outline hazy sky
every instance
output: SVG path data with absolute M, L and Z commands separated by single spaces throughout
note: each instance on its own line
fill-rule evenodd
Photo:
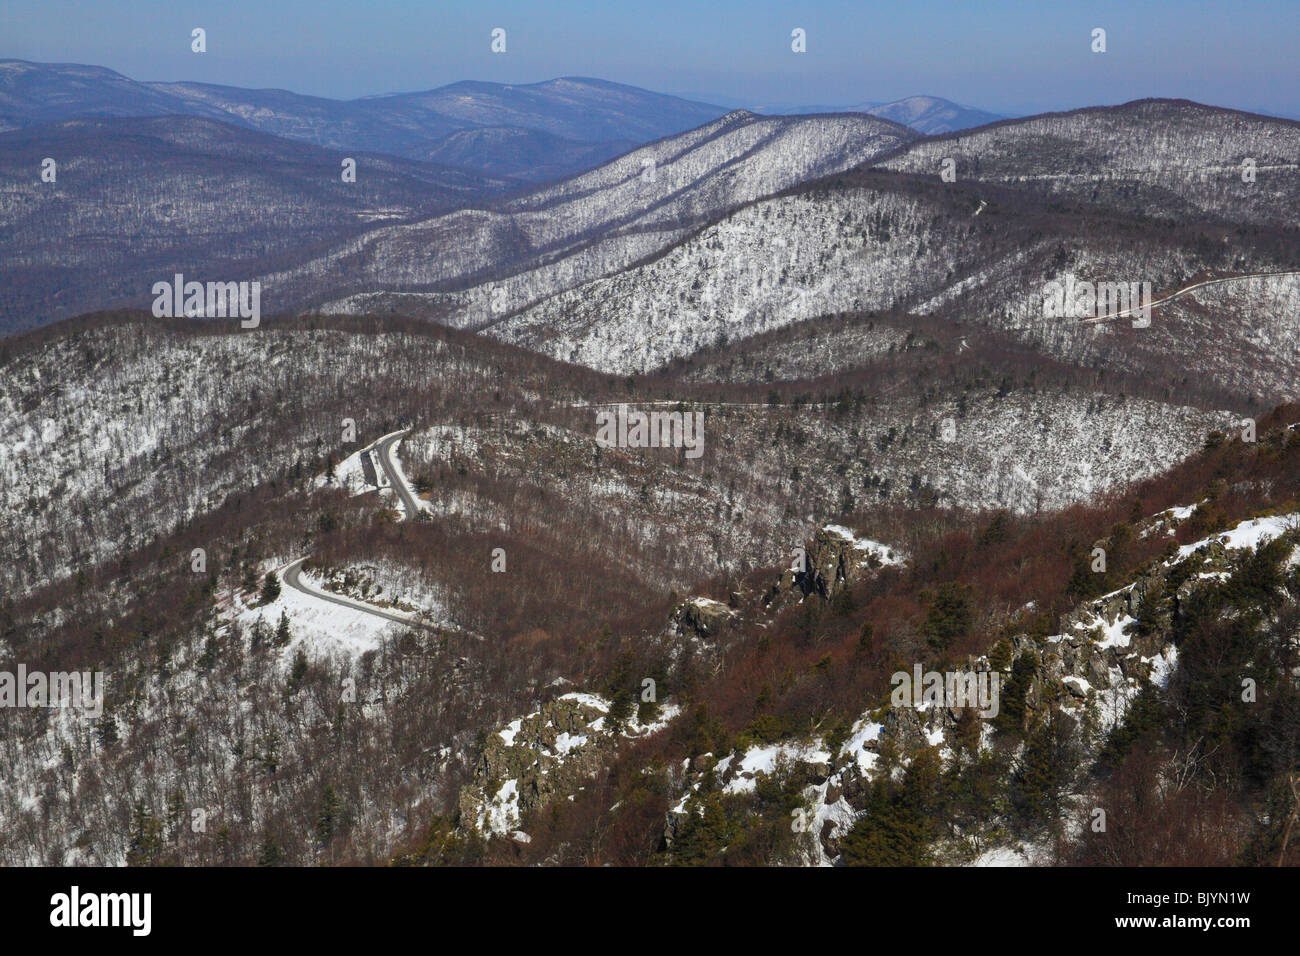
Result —
M 171 0 L 6 0 L 0 10 L 0 57 L 98 64 L 141 80 L 195 80 L 251 87 L 277 87 L 341 98 L 433 87 L 463 79 L 524 83 L 565 75 L 595 76 L 666 92 L 687 92 L 751 106 L 842 105 L 929 93 L 1001 113 L 1020 114 L 1156 96 L 1178 96 L 1214 104 L 1300 117 L 1300 0 L 1269 0 L 1073 2 L 1069 0 L 908 0 L 904 2 L 771 2 L 767 0 L 601 0 L 475 0 L 459 3 L 388 0 L 225 0 L 187 3 Z M 206 28 L 208 53 L 190 52 L 190 30 Z M 490 33 L 496 26 L 506 29 L 507 53 L 490 52 Z M 807 53 L 792 53 L 790 34 L 796 26 L 807 31 Z M 1108 53 L 1091 53 L 1091 30 L 1106 29 Z

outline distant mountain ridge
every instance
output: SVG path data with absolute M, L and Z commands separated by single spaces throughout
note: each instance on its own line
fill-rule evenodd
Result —
M 894 102 L 878 105 L 866 110 L 869 114 L 895 121 L 928 135 L 933 135 L 977 127 L 1006 118 L 1000 115 L 955 103 L 939 97 L 929 96 L 912 96 Z
M 523 85 L 464 80 L 430 90 L 373 95 L 342 101 L 279 89 L 253 89 L 198 82 L 140 82 L 104 67 L 0 59 L 0 132 L 80 118 L 112 118 L 181 115 L 211 119 L 332 149 L 362 150 L 457 166 L 492 176 L 509 176 L 531 184 L 558 179 L 593 168 L 642 144 L 699 127 L 735 109 L 733 101 L 720 105 L 589 77 L 564 77 Z M 761 115 L 860 112 L 891 120 L 929 136 L 988 124 L 1004 117 L 932 96 L 914 96 L 891 103 L 865 102 L 848 106 L 810 106 L 788 109 L 748 107 Z
M 891 120 L 911 128 L 925 135 L 937 135 L 982 126 L 1008 117 L 956 103 L 940 97 L 925 95 L 917 95 L 891 102 L 863 102 L 853 105 L 830 106 L 822 105 L 798 107 L 786 110 L 771 109 L 765 112 L 783 112 L 793 114 L 832 112 L 860 112 Z
M 152 281 L 177 271 L 210 270 L 265 279 L 264 310 L 296 308 L 362 293 L 474 292 L 429 298 L 433 316 L 454 325 L 476 325 L 497 316 L 492 303 L 523 304 L 572 284 L 628 266 L 680 239 L 688 229 L 759 197 L 891 152 L 917 134 L 897 124 L 865 115 L 769 117 L 738 111 L 683 134 L 661 138 L 587 172 L 509 198 L 497 195 L 512 183 L 455 167 L 357 152 L 360 173 L 355 184 L 340 181 L 340 152 L 208 119 L 180 116 L 77 119 L 0 134 L 0 170 L 14 185 L 0 200 L 0 230 L 23 240 L 0 245 L 0 333 L 34 326 L 110 304 L 144 304 Z M 497 161 L 511 162 L 510 139 L 533 136 L 578 147 L 554 136 L 506 127 L 461 132 L 498 141 Z M 57 183 L 42 183 L 35 174 L 44 156 L 60 156 Z M 218 213 L 224 226 L 215 234 L 210 224 Z M 510 289 L 490 285 L 511 276 Z

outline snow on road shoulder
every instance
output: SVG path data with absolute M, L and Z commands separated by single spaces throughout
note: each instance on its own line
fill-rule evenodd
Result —
M 372 447 L 368 446 L 348 456 L 335 466 L 332 473 L 327 472 L 315 477 L 312 485 L 313 489 L 332 487 L 339 488 L 353 496 L 376 490 L 379 485 L 367 478 L 366 467 L 362 462 L 363 457 L 371 457 L 373 453 Z M 371 460 L 372 468 L 378 468 L 377 464 Z
M 389 459 L 395 473 L 398 482 L 415 503 L 419 511 L 430 511 L 429 503 L 421 499 L 407 476 L 406 469 L 399 453 L 401 446 L 400 442 L 393 446 L 390 452 Z M 405 506 L 403 504 L 401 509 L 403 521 L 407 518 Z
M 391 630 L 401 626 L 361 610 L 342 606 L 303 593 L 285 584 L 281 575 L 281 593 L 277 599 L 265 605 L 249 603 L 237 594 L 228 593 L 219 598 L 222 619 L 227 623 L 236 622 L 247 634 L 259 627 L 264 628 L 268 636 L 273 635 L 282 613 L 288 616 L 291 640 L 283 652 L 286 659 L 302 649 L 312 656 L 340 656 L 351 659 L 378 648 Z M 320 581 L 303 572 L 302 577 L 308 586 L 323 589 Z

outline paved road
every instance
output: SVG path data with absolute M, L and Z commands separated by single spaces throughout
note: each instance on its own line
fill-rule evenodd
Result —
M 300 574 L 305 558 L 300 558 L 286 566 L 281 575 L 286 585 L 313 598 L 367 613 L 391 622 L 422 627 L 430 627 L 418 620 L 417 615 L 398 611 L 393 611 L 313 587 L 302 580 Z M 370 447 L 377 451 L 376 457 L 390 485 L 399 497 L 409 518 L 413 518 L 422 510 L 419 502 L 412 494 L 392 455 L 393 450 L 410 429 L 403 429 L 381 437 Z
M 1298 271 L 1282 271 L 1284 272 L 1259 273 L 1224 277 L 1206 280 L 1190 285 L 1148 304 L 1153 308 L 1178 298 L 1190 292 L 1203 287 L 1230 282 L 1242 281 L 1251 279 L 1278 276 L 1293 276 L 1300 275 Z M 1081 321 L 1092 323 L 1128 316 L 1138 312 L 1141 307 L 1136 307 L 1103 316 L 1086 318 Z
M 392 611 L 316 588 L 308 584 L 300 578 L 301 567 L 306 559 L 300 558 L 286 566 L 282 573 L 282 577 L 286 585 L 313 598 L 367 613 L 382 618 L 391 622 L 415 626 L 425 626 L 418 621 L 416 615 L 398 611 Z
M 1284 271 L 1278 272 L 1245 274 L 1204 280 L 1185 287 L 1150 303 L 1150 307 L 1154 308 L 1176 299 L 1190 292 L 1207 286 L 1253 279 L 1280 276 L 1300 276 L 1300 271 Z M 1077 320 L 1082 324 L 1087 325 L 1110 321 L 1132 315 L 1140 311 L 1141 305 L 1126 310 L 1097 317 L 1083 317 Z M 1000 330 L 1005 332 L 1036 331 L 1041 327 L 1037 325 L 1009 327 Z
M 385 436 L 377 440 L 374 446 L 381 466 L 387 477 L 389 482 L 401 501 L 408 518 L 413 519 L 423 510 L 418 500 L 414 497 L 392 455 L 393 450 L 403 437 L 408 433 L 410 429 L 404 429 Z

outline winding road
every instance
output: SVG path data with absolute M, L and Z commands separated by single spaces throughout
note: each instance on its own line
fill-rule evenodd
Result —
M 429 628 L 433 627 L 421 621 L 418 614 L 387 609 L 312 586 L 301 578 L 301 568 L 307 557 L 302 557 L 291 562 L 279 572 L 285 585 L 312 598 L 363 612 L 390 622 Z M 379 463 L 390 485 L 397 494 L 408 517 L 414 519 L 424 509 L 411 490 L 393 455 L 393 450 L 410 429 L 408 428 L 389 433 L 362 449 L 360 454 L 364 454 L 372 449 L 376 450 Z
M 1273 277 L 1300 276 L 1300 271 L 1284 271 L 1246 274 L 1209 279 L 1194 283 L 1149 303 L 1150 308 L 1155 308 L 1179 298 L 1191 292 L 1204 287 L 1226 283 Z M 1076 321 L 1081 325 L 1093 325 L 1118 319 L 1140 312 L 1143 307 L 1139 305 L 1126 310 L 1093 317 L 1079 317 Z M 1021 326 L 1009 326 L 998 330 L 1005 332 L 1016 332 L 1039 331 L 1041 326 L 1036 324 Z M 1036 322 L 1052 321 L 1044 317 Z
M 1224 277 L 1213 279 L 1204 280 L 1185 287 L 1162 298 L 1148 304 L 1150 308 L 1154 308 L 1176 299 L 1194 290 L 1208 286 L 1231 282 L 1270 277 L 1293 276 L 1300 276 L 1300 271 L 1281 271 L 1283 272 L 1258 273 Z M 1085 318 L 1080 321 L 1086 323 L 1094 323 L 1129 316 L 1143 308 L 1139 306 L 1127 310 L 1102 316 Z
M 409 432 L 409 428 L 391 433 L 382 437 L 370 446 L 377 450 L 380 464 L 388 479 L 390 486 L 395 490 L 409 519 L 415 519 L 424 509 L 407 483 L 404 475 L 398 467 L 393 456 L 393 450 L 400 441 Z
M 284 583 L 291 588 L 316 599 L 357 610 L 397 623 L 421 626 L 416 614 L 398 611 L 391 611 L 357 600 L 316 588 L 303 581 L 300 577 L 301 566 L 307 558 L 303 557 L 288 564 L 281 573 Z

